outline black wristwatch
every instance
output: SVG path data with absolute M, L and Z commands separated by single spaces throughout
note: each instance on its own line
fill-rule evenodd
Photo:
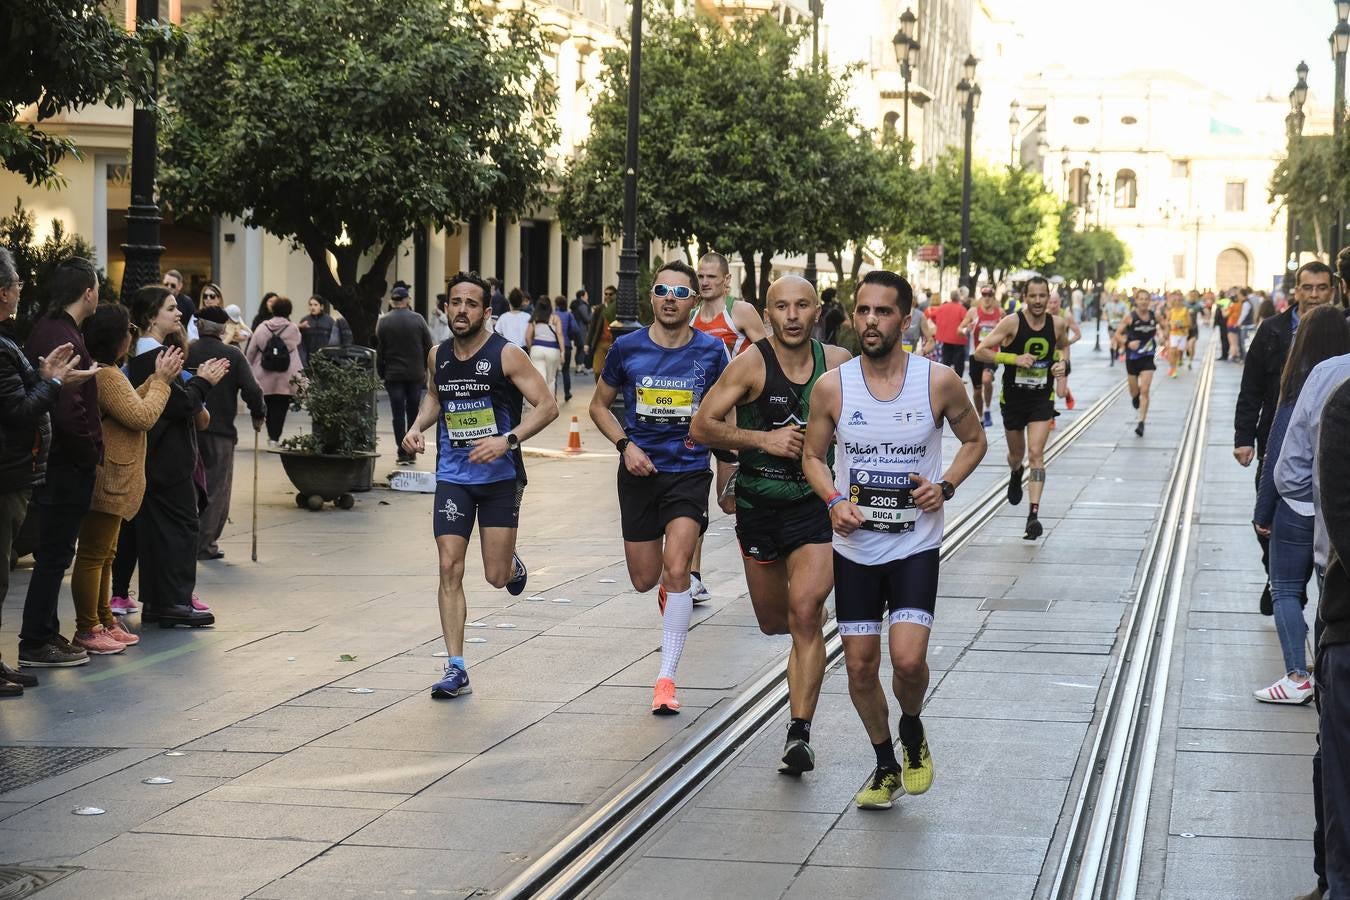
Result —
M 944 499 L 944 501 L 952 499 L 957 488 L 950 482 L 945 480 L 940 482 L 940 485 Z
M 508 449 L 512 451 L 519 449 L 520 445 L 520 438 L 513 432 L 506 432 L 505 437 L 508 445 Z
M 632 443 L 631 439 L 626 436 L 615 442 L 616 448 L 621 455 L 625 452 L 628 446 Z

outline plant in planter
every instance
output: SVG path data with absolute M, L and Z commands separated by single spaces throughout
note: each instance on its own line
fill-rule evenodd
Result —
M 351 508 L 355 501 L 351 493 L 375 458 L 375 392 L 381 385 L 373 370 L 355 360 L 318 353 L 311 356 L 305 372 L 291 380 L 295 390 L 293 406 L 309 413 L 312 425 L 311 433 L 285 439 L 278 450 L 286 473 L 297 489 L 296 503 L 314 510 L 321 509 L 325 500 L 333 500 L 344 509 Z

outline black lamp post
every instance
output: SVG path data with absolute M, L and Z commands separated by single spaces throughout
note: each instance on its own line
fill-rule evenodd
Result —
M 970 269 L 971 258 L 970 237 L 972 178 L 972 145 L 974 116 L 979 104 L 981 89 L 975 81 L 975 74 L 978 61 L 973 55 L 969 55 L 963 65 L 963 76 L 957 86 L 958 98 L 961 104 L 964 124 L 963 173 L 961 215 L 961 243 L 959 261 L 960 270 L 958 285 L 973 289 Z
M 1301 62 L 1296 68 L 1297 80 L 1295 87 L 1290 91 L 1291 110 L 1287 118 L 1288 154 L 1292 155 L 1295 144 L 1301 137 L 1305 121 L 1303 106 L 1308 96 L 1308 85 L 1306 79 L 1308 68 L 1305 62 Z M 1292 206 L 1287 204 L 1286 213 L 1287 220 L 1286 249 L 1287 265 L 1283 280 L 1286 295 L 1290 294 L 1294 286 L 1294 275 L 1299 263 L 1298 230 Z M 1343 0 L 1349 4 L 1350 0 Z
M 619 259 L 616 301 L 617 335 L 637 328 L 639 257 L 636 240 L 636 216 L 638 169 L 639 163 L 638 150 L 640 90 L 640 64 L 642 25 L 642 0 L 632 0 L 626 146 L 624 181 L 623 236 Z
M 1098 171 L 1095 184 L 1097 200 L 1096 219 L 1097 228 L 1101 229 L 1104 201 L 1104 194 L 1105 186 L 1102 174 Z
M 812 16 L 812 63 L 813 73 L 819 73 L 819 21 L 823 11 L 823 0 L 810 0 L 810 8 Z M 807 252 L 806 264 L 804 271 L 804 278 L 814 289 L 817 285 L 818 275 L 816 262 L 817 250 L 813 245 Z
M 1338 23 L 1328 39 L 1335 67 L 1334 79 L 1333 134 L 1335 143 L 1338 147 L 1344 128 L 1345 106 L 1345 86 L 1347 51 L 1350 47 L 1350 25 L 1347 21 L 1350 16 L 1350 0 L 1335 0 Z M 1338 197 L 1335 203 L 1335 220 L 1330 243 L 1330 262 L 1334 266 L 1342 242 L 1345 225 L 1345 213 L 1341 202 Z
M 1016 166 L 1017 160 L 1017 138 L 1021 127 L 1019 115 L 1020 105 L 1015 98 L 1010 103 L 1010 116 L 1008 122 L 1010 138 L 1010 160 L 1009 164 L 1010 168 Z
M 900 70 L 904 86 L 904 105 L 902 113 L 902 140 L 907 143 L 909 139 L 910 86 L 914 69 L 917 64 L 920 45 L 914 35 L 918 17 L 908 7 L 899 17 L 900 26 L 893 39 L 893 47 Z
M 122 245 L 125 263 L 121 293 L 124 302 L 129 303 L 132 295 L 144 285 L 160 283 L 159 260 L 165 248 L 160 243 L 159 227 L 161 218 L 155 197 L 157 142 L 157 127 L 154 100 L 158 85 L 159 61 L 156 51 L 151 78 L 151 98 L 146 105 L 137 105 L 133 112 L 131 181 L 131 196 L 127 216 L 127 242 Z M 136 0 L 136 20 L 138 25 L 152 23 L 158 19 L 158 0 Z

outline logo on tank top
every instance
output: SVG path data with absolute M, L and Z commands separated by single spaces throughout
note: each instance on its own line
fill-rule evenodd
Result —
M 479 359 L 475 365 L 475 373 L 481 375 L 487 375 L 491 369 L 491 362 L 486 359 Z
M 860 410 L 855 410 L 849 420 L 849 425 L 854 426 L 865 426 L 868 424 L 866 418 Z

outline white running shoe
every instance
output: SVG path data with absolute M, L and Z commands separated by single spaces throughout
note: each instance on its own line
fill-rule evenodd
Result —
M 712 597 L 707 587 L 697 574 L 691 573 L 690 591 L 692 602 L 696 604 L 711 601 Z
M 1260 702 L 1296 705 L 1307 703 L 1312 699 L 1314 693 L 1313 680 L 1311 675 L 1301 682 L 1295 681 L 1286 675 L 1268 687 L 1254 691 L 1254 695 Z

